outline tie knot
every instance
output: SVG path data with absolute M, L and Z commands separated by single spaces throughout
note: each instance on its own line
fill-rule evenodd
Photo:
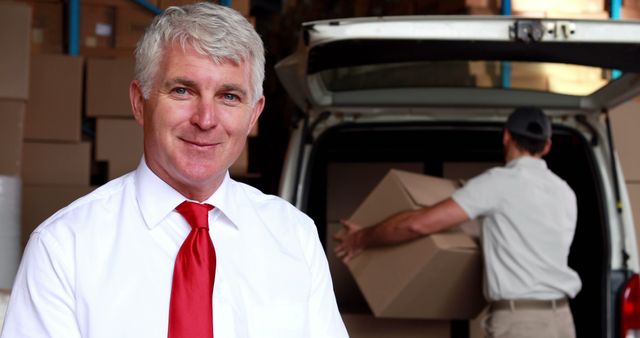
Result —
M 176 207 L 176 211 L 177 211 L 183 216 L 193 229 L 201 228 L 208 229 L 208 212 L 214 208 L 211 204 L 203 204 L 187 201 L 185 201 Z

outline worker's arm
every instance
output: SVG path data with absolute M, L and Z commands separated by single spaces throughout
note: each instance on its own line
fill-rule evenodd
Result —
M 338 257 L 347 262 L 367 248 L 397 244 L 405 242 L 436 232 L 455 226 L 469 219 L 468 215 L 457 202 L 450 198 L 433 206 L 417 210 L 412 210 L 400 212 L 371 227 L 364 227 L 349 221 L 341 221 L 346 227 L 333 238 L 340 242 L 336 247 L 335 251 Z

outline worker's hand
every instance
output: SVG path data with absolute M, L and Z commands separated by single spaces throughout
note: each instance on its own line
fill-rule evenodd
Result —
M 334 251 L 338 258 L 340 258 L 345 263 L 349 261 L 361 253 L 364 248 L 362 238 L 362 231 L 363 227 L 357 224 L 347 220 L 341 220 L 340 222 L 345 226 L 332 237 L 339 242 Z

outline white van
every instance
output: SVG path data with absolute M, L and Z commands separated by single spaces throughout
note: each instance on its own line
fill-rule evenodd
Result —
M 301 111 L 301 119 L 292 135 L 283 171 L 280 195 L 314 218 L 327 250 L 335 283 L 345 278 L 330 249 L 330 234 L 326 225 L 349 215 L 380 178 L 392 167 L 438 176 L 471 175 L 503 162 L 501 132 L 506 116 L 517 106 L 539 106 L 551 117 L 554 131 L 552 152 L 544 158 L 552 170 L 570 184 L 578 198 L 578 224 L 569 259 L 570 266 L 579 273 L 584 287 L 571 304 L 579 337 L 637 337 L 640 333 L 640 289 L 636 235 L 623 176 L 617 160 L 608 120 L 609 110 L 640 94 L 640 22 L 540 19 L 504 17 L 424 17 L 415 16 L 342 19 L 304 23 L 298 50 L 275 66 L 280 80 Z M 368 311 L 356 289 L 353 293 L 336 292 L 341 312 Z

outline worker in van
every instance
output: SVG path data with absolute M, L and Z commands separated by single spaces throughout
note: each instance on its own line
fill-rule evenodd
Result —
M 485 267 L 485 295 L 490 304 L 490 311 L 482 323 L 487 337 L 575 337 L 575 329 L 568 301 L 580 291 L 581 283 L 578 274 L 568 266 L 568 253 L 575 233 L 577 214 L 576 196 L 570 186 L 550 170 L 542 157 L 550 152 L 552 129 L 549 119 L 540 108 L 522 107 L 514 110 L 507 120 L 502 137 L 506 166 L 491 169 L 472 179 L 449 198 L 431 207 L 400 212 L 369 228 L 344 220 L 344 229 L 333 236 L 339 243 L 334 250 L 345 263 L 369 248 L 398 244 L 450 228 L 477 217 L 483 217 L 481 238 Z

